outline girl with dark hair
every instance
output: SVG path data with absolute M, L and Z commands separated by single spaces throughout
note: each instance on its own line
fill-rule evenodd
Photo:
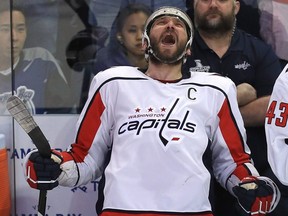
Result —
M 145 58 L 144 51 L 142 48 L 142 36 L 145 24 L 145 23 L 151 12 L 150 8 L 148 6 L 141 4 L 130 4 L 126 7 L 121 9 L 116 17 L 116 19 L 114 20 L 110 34 L 110 40 L 108 45 L 97 53 L 96 62 L 93 73 L 97 73 L 110 67 L 115 66 L 122 66 L 120 65 L 133 66 L 138 67 L 142 69 L 146 69 L 147 65 Z

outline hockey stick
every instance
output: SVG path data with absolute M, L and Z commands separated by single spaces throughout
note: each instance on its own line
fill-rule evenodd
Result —
M 41 156 L 45 157 L 46 158 L 50 158 L 51 156 L 51 148 L 45 136 L 42 132 L 40 128 L 34 120 L 31 114 L 30 114 L 23 101 L 16 96 L 13 95 L 9 98 L 8 98 L 6 106 L 8 111 L 9 111 L 12 116 L 29 136 L 30 137 L 37 148 Z M 45 216 L 46 206 L 47 194 L 47 190 L 40 190 L 39 198 L 38 203 L 38 216 Z

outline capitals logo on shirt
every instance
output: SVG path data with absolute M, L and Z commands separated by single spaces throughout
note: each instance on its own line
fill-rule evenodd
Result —
M 171 141 L 177 142 L 181 139 L 181 135 L 174 135 L 170 138 L 167 138 L 164 134 L 164 130 L 173 131 L 173 134 L 180 134 L 179 131 L 182 131 L 188 133 L 194 133 L 196 128 L 196 124 L 189 121 L 190 110 L 188 110 L 180 115 L 178 114 L 176 119 L 174 113 L 180 100 L 178 97 L 170 109 L 163 107 L 157 109 L 150 107 L 144 112 L 146 113 L 141 113 L 141 108 L 136 108 L 135 110 L 136 114 L 128 116 L 131 121 L 126 122 L 122 124 L 118 130 L 118 134 L 120 135 L 124 134 L 128 132 L 134 132 L 135 135 L 139 135 L 146 130 L 153 130 L 157 129 L 159 132 L 159 137 L 164 146 L 165 146 Z M 189 100 L 195 100 L 195 98 L 188 94 Z
M 244 61 L 243 63 L 235 65 L 235 69 L 238 69 L 247 70 L 249 66 L 250 67 L 251 66 L 248 62 Z

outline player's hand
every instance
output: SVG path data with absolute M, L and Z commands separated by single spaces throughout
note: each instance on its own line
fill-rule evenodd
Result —
M 280 191 L 276 185 L 273 181 L 266 177 L 248 177 L 243 179 L 239 185 L 234 187 L 233 191 L 237 198 L 240 208 L 238 208 L 240 214 L 244 216 L 251 216 L 249 215 L 258 216 L 263 216 L 273 211 L 277 205 L 279 201 L 280 197 Z
M 24 165 L 23 163 L 24 173 L 27 181 L 30 186 L 30 187 L 41 190 L 50 190 L 58 186 L 58 178 L 62 171 L 60 167 L 61 162 L 62 164 L 63 158 L 60 152 L 53 150 L 51 152 L 51 158 L 45 158 L 40 155 L 38 151 L 39 150 L 35 150 L 26 155 Z

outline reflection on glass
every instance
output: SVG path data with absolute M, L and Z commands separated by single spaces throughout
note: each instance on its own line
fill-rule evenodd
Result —
M 67 81 L 61 69 L 56 60 L 47 49 L 39 47 L 24 48 L 25 41 L 28 38 L 25 14 L 21 6 L 14 4 L 12 11 L 12 16 L 10 16 L 10 9 L 9 4 L 5 2 L 1 2 L 0 9 L 0 93 L 1 97 L 0 104 L 0 114 L 7 114 L 6 105 L 6 100 L 12 93 L 18 96 L 24 101 L 32 114 L 57 113 L 70 113 L 72 107 L 70 91 Z M 12 24 L 11 26 L 10 18 L 12 18 Z M 13 63 L 13 71 L 11 66 Z

